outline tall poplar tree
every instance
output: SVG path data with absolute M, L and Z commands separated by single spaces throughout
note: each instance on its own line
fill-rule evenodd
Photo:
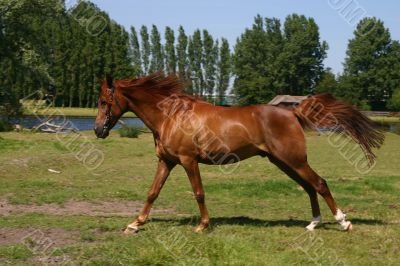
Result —
M 141 28 L 140 32 L 141 38 L 141 52 L 143 68 L 143 74 L 145 75 L 149 73 L 150 59 L 151 51 L 149 37 L 148 30 L 146 26 L 144 24 Z
M 151 37 L 151 54 L 150 73 L 154 72 L 159 71 L 164 69 L 164 63 L 163 50 L 161 42 L 161 37 L 159 32 L 156 26 L 154 25 L 152 26 Z
M 181 78 L 187 78 L 188 76 L 187 71 L 188 73 L 188 51 L 187 53 L 188 45 L 188 38 L 182 26 L 180 26 L 179 29 L 178 41 L 176 49 L 177 54 L 177 58 L 178 72 Z
M 219 49 L 219 54 L 217 64 L 217 92 L 219 104 L 223 104 L 223 99 L 229 86 L 230 77 L 231 69 L 231 54 L 229 44 L 227 40 L 228 39 L 222 38 L 221 43 L 221 45 Z
M 191 79 L 193 80 L 194 89 L 194 93 L 200 96 L 202 96 L 204 92 L 204 79 L 202 66 L 203 56 L 203 44 L 200 30 L 196 30 L 191 38 L 189 42 L 189 58 L 191 61 L 191 69 L 192 75 Z
M 166 43 L 165 43 L 166 71 L 169 73 L 175 73 L 176 71 L 176 61 L 175 42 L 175 37 L 174 32 L 170 27 L 166 27 L 165 33 L 165 37 Z
M 143 74 L 142 65 L 141 54 L 138 36 L 135 27 L 132 26 L 130 30 L 130 55 L 132 64 L 135 70 L 138 74 L 138 76 L 144 75 Z
M 215 87 L 216 64 L 218 53 L 218 47 L 217 50 L 213 39 L 213 38 L 209 33 L 207 30 L 203 30 L 203 52 L 202 61 L 204 68 L 204 88 L 209 96 L 211 97 L 213 95 Z

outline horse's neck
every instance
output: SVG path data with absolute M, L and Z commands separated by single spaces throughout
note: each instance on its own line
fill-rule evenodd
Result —
M 133 97 L 129 97 L 130 102 L 128 104 L 128 108 L 138 116 L 153 133 L 159 132 L 163 121 L 165 120 L 165 114 L 157 107 L 157 103 L 154 98 L 150 97 Z

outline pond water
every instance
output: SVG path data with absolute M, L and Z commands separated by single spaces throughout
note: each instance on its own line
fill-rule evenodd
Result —
M 377 123 L 380 129 L 384 131 L 389 132 L 395 133 L 400 135 L 400 122 L 381 122 Z
M 73 127 L 81 131 L 84 130 L 92 130 L 94 126 L 95 121 L 95 117 L 71 116 L 61 117 L 63 116 L 54 116 L 51 122 L 57 125 L 65 125 L 68 127 Z M 23 116 L 19 118 L 15 118 L 11 119 L 11 123 L 15 124 L 19 124 L 26 128 L 31 128 L 40 124 L 46 121 L 47 117 L 27 116 Z M 144 123 L 139 118 L 136 117 L 132 118 L 120 118 L 126 125 L 133 126 L 137 126 L 144 127 Z M 118 122 L 114 128 L 114 129 L 119 129 L 121 126 Z

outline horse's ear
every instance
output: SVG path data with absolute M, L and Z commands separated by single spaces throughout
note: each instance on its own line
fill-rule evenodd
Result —
M 109 74 L 107 74 L 106 77 L 107 84 L 110 89 L 113 85 L 113 77 Z
M 109 89 L 113 92 L 114 92 L 114 86 L 113 77 L 111 75 L 107 74 L 106 77 L 107 84 Z

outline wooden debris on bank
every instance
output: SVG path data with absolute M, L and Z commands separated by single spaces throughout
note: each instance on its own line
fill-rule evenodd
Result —
M 32 127 L 32 131 L 39 131 L 47 133 L 58 133 L 71 132 L 76 132 L 78 131 L 74 128 L 70 128 L 62 125 L 58 125 L 54 123 L 52 123 L 52 118 L 50 118 L 40 124 L 36 126 Z

